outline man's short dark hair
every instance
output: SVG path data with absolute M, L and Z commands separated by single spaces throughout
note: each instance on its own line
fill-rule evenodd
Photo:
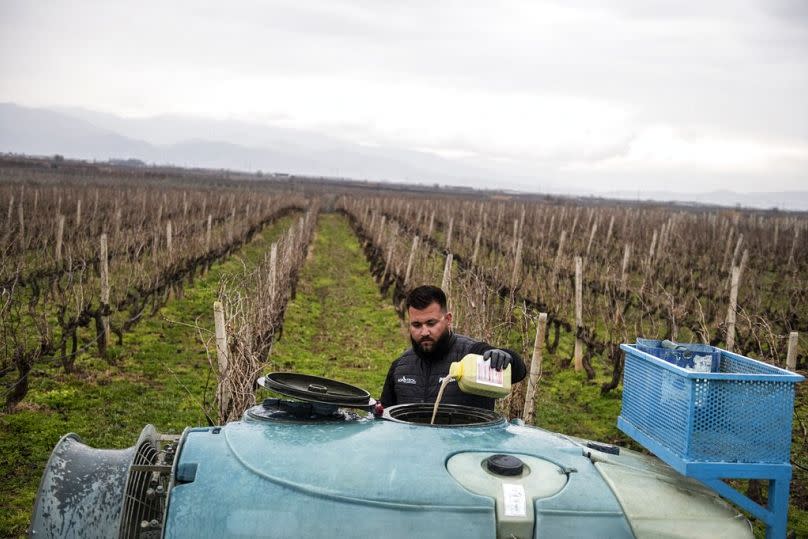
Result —
M 433 303 L 438 303 L 442 311 L 446 312 L 447 304 L 447 299 L 446 295 L 442 289 L 438 287 L 429 285 L 422 285 L 412 290 L 408 295 L 406 301 L 407 310 L 411 307 L 418 310 L 423 310 Z

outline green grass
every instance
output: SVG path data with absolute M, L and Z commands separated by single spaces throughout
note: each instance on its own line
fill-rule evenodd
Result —
M 163 432 L 179 433 L 187 426 L 207 424 L 201 403 L 206 392 L 209 401 L 216 382 L 210 371 L 207 354 L 198 332 L 208 339 L 212 331 L 212 304 L 217 295 L 220 277 L 224 274 L 240 272 L 258 262 L 272 243 L 293 221 L 289 216 L 266 229 L 238 253 L 186 288 L 183 299 L 173 299 L 153 317 L 145 319 L 126 335 L 123 347 L 113 346 L 109 353 L 118 360 L 114 366 L 92 356 L 94 350 L 82 353 L 76 362 L 78 372 L 66 376 L 58 367 L 38 366 L 33 370 L 29 394 L 12 413 L 0 413 L 0 537 L 17 537 L 25 533 L 41 475 L 51 450 L 62 435 L 73 431 L 92 447 L 121 448 L 134 444 L 142 428 L 150 422 Z
M 296 297 L 287 306 L 282 337 L 274 346 L 271 357 L 274 368 L 332 378 L 361 387 L 375 397 L 379 396 L 390 363 L 403 352 L 408 345 L 406 334 L 388 298 L 383 297 L 369 272 L 369 265 L 358 241 L 345 218 L 336 214 L 322 214 L 319 219 L 317 232 L 307 261 L 300 276 Z

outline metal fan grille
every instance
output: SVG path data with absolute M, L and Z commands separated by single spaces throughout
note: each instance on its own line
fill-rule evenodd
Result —
M 159 440 L 146 439 L 138 447 L 129 473 L 120 528 L 120 537 L 126 538 L 147 539 L 160 536 L 162 528 L 171 469 L 171 463 L 167 462 L 166 455 L 172 455 L 173 451 L 166 451 L 160 448 L 160 444 L 166 437 L 160 437 Z

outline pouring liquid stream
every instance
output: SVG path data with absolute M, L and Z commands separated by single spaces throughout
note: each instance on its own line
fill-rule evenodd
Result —
M 433 412 L 430 423 L 431 425 L 434 424 L 435 418 L 446 387 L 448 383 L 455 379 L 447 374 L 443 379 L 433 408 Z

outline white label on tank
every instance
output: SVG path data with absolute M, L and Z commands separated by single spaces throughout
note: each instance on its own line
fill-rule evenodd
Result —
M 503 483 L 504 506 L 504 515 L 511 517 L 522 517 L 526 516 L 526 497 L 524 487 L 520 484 L 513 484 Z
M 503 372 L 490 367 L 490 360 L 483 360 L 481 356 L 477 358 L 477 373 L 476 380 L 478 383 L 500 387 L 504 387 Z

